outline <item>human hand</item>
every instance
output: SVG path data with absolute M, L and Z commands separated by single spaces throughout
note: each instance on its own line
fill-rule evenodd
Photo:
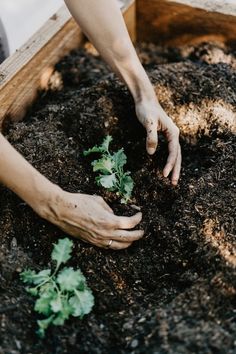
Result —
M 135 226 L 139 224 L 142 218 L 142 214 L 138 213 L 131 217 L 116 216 L 102 197 L 83 194 L 75 194 L 62 191 L 56 199 L 56 203 L 49 209 L 53 209 L 53 213 L 47 215 L 45 218 L 55 224 L 64 231 L 72 236 L 79 238 L 84 241 L 102 248 L 110 248 L 116 250 L 120 250 L 129 247 L 134 241 L 138 240 L 143 236 L 144 232 L 143 230 L 132 230 Z
M 174 124 L 170 117 L 167 115 L 158 102 L 155 98 L 153 100 L 137 102 L 136 105 L 136 114 L 138 119 L 147 131 L 146 148 L 148 153 L 151 155 L 155 153 L 158 143 L 158 132 L 162 132 L 165 136 L 167 140 L 168 144 L 169 153 L 167 161 L 165 166 L 163 172 L 164 177 L 168 177 L 172 170 L 171 181 L 173 185 L 177 185 L 180 176 L 181 164 L 181 148 L 179 142 L 179 131 L 178 127 Z

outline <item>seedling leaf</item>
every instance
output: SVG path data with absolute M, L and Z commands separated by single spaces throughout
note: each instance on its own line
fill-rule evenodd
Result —
M 82 317 L 90 312 L 94 304 L 94 298 L 92 293 L 90 289 L 86 289 L 83 291 L 75 290 L 75 294 L 74 296 L 70 298 L 69 302 L 73 309 L 73 314 L 71 314 L 75 317 Z
M 109 148 L 110 144 L 111 143 L 113 139 L 112 136 L 108 135 L 104 138 L 102 145 L 101 145 L 103 149 L 105 152 L 109 152 Z
M 51 315 L 49 318 L 41 320 L 38 320 L 37 323 L 39 327 L 37 331 L 37 335 L 38 334 L 40 338 L 44 338 L 45 336 L 45 332 L 48 327 L 52 322 L 54 317 L 54 315 Z
M 57 279 L 57 283 L 61 286 L 59 287 L 63 290 L 73 291 L 71 290 L 76 289 L 79 287 L 80 283 L 85 282 L 85 278 L 80 270 L 76 270 L 76 272 L 73 268 L 69 267 L 71 268 L 65 268 L 59 273 Z
M 62 301 L 60 295 L 57 295 L 57 297 L 50 301 L 50 305 L 52 312 L 56 313 L 62 311 Z
M 89 149 L 83 152 L 84 156 L 87 156 L 92 153 L 109 153 L 109 146 L 111 142 L 114 139 L 111 136 L 107 135 L 104 140 L 102 144 L 99 146 L 94 146 L 94 147 Z
M 129 172 L 124 172 L 124 167 L 127 161 L 127 158 L 124 152 L 123 148 L 119 149 L 116 153 L 111 154 L 109 150 L 109 145 L 112 140 L 112 137 L 108 135 L 100 146 L 96 146 L 86 151 L 83 155 L 87 155 L 94 152 L 101 153 L 102 157 L 100 159 L 92 161 L 93 172 L 98 172 L 101 174 L 95 178 L 98 185 L 103 187 L 111 191 L 115 191 L 122 198 L 121 201 L 123 203 L 127 203 L 131 197 L 134 184 Z
M 29 294 L 33 296 L 37 296 L 38 294 L 38 289 L 36 287 L 32 288 L 26 287 L 26 290 Z
M 39 313 L 42 314 L 46 315 L 46 316 L 51 314 L 52 310 L 51 309 L 51 301 L 57 298 L 57 294 L 55 290 L 53 289 L 48 290 L 50 291 L 44 292 L 43 292 L 37 300 L 35 304 L 34 310 Z
M 114 166 L 114 161 L 109 157 L 104 157 L 104 158 L 97 160 L 93 161 L 92 164 L 93 168 L 93 172 L 99 171 L 105 173 L 112 173 Z
M 34 280 L 36 273 L 34 270 L 32 270 L 27 269 L 21 273 L 20 276 L 21 280 L 25 283 L 33 284 L 34 282 Z
M 96 178 L 97 183 L 107 189 L 109 189 L 114 188 L 117 182 L 117 179 L 115 174 L 114 173 L 110 175 L 101 175 Z
M 117 151 L 117 152 L 113 154 L 113 160 L 115 164 L 115 166 L 117 170 L 123 168 L 127 161 L 127 158 L 124 152 L 123 148 Z
M 32 284 L 36 287 L 26 287 L 27 292 L 33 296 L 38 296 L 33 309 L 40 314 L 49 317 L 44 319 L 37 321 L 39 327 L 37 332 L 40 337 L 44 337 L 46 330 L 50 324 L 59 325 L 63 325 L 66 320 L 72 315 L 74 316 L 78 313 L 81 318 L 90 312 L 94 303 L 94 299 L 91 291 L 86 284 L 86 280 L 80 269 L 75 270 L 71 267 L 65 267 L 58 273 L 60 265 L 70 259 L 72 250 L 73 242 L 68 239 L 62 239 L 55 244 L 51 256 L 53 260 L 57 262 L 57 266 L 53 273 L 48 268 L 37 273 L 31 270 L 26 270 L 20 274 L 20 278 L 25 283 Z M 80 298 L 80 307 L 78 308 L 78 302 Z
M 51 271 L 50 269 L 46 269 L 42 271 L 41 271 L 38 273 L 34 272 L 36 271 L 27 270 L 21 273 L 21 278 L 23 282 L 28 283 L 34 284 L 36 285 L 48 280 L 51 273 Z
M 59 326 L 64 324 L 65 320 L 69 319 L 70 315 L 73 315 L 73 309 L 69 302 L 64 299 L 62 301 L 62 309 L 57 315 L 53 321 L 53 324 Z
M 63 239 L 60 239 L 57 244 L 54 244 L 54 246 L 51 257 L 52 259 L 53 260 L 57 262 L 57 269 L 59 268 L 62 263 L 66 263 L 71 257 L 73 242 L 67 238 Z

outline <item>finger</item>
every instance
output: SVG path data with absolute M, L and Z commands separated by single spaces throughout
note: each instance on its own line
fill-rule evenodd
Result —
M 115 241 L 126 243 L 130 243 L 134 241 L 136 241 L 142 238 L 144 234 L 144 231 L 142 230 L 129 231 L 123 230 L 116 230 L 112 232 L 110 238 Z
M 109 212 L 110 213 L 114 214 L 114 212 L 107 203 L 103 200 L 101 203 L 101 204 L 105 210 Z
M 157 147 L 158 141 L 157 127 L 155 123 L 152 121 L 147 125 L 146 129 L 147 133 L 146 143 L 146 147 L 148 154 L 153 155 L 155 152 Z
M 181 149 L 180 145 L 179 144 L 178 154 L 175 166 L 174 167 L 171 180 L 173 185 L 177 185 L 178 184 L 179 176 L 180 178 L 181 162 L 182 162 Z
M 178 136 L 176 136 L 172 138 L 171 139 L 168 146 L 169 150 L 169 155 L 164 169 L 163 172 L 164 177 L 168 177 L 168 176 L 172 170 L 175 165 L 175 163 L 177 159 L 179 147 L 179 140 Z
M 100 248 L 107 249 L 119 250 L 124 249 L 128 247 L 133 243 L 131 242 L 120 242 L 113 240 L 111 237 L 107 240 L 97 240 L 96 242 L 92 241 L 91 243 L 95 246 Z
M 104 200 L 101 196 L 96 196 L 97 200 L 97 201 L 104 209 L 110 213 L 114 214 L 113 210 L 110 208 L 110 207 Z
M 140 212 L 130 217 L 116 216 L 116 221 L 115 219 L 116 224 L 116 228 L 119 229 L 131 229 L 133 228 L 141 222 L 142 218 L 142 213 Z
M 121 242 L 113 241 L 109 248 L 110 249 L 116 250 L 120 250 L 125 249 L 132 245 L 132 241 L 131 243 L 127 243 Z

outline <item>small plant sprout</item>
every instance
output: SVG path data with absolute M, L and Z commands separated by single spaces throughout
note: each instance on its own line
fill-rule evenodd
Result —
M 96 177 L 96 181 L 98 185 L 103 187 L 110 191 L 115 192 L 122 198 L 121 203 L 127 203 L 131 197 L 132 192 L 134 185 L 134 183 L 129 171 L 124 172 L 124 166 L 127 161 L 127 157 L 124 152 L 123 148 L 114 153 L 110 153 L 109 148 L 111 141 L 113 140 L 111 136 L 107 135 L 100 146 L 96 146 L 84 152 L 84 155 L 87 156 L 93 153 L 101 153 L 101 158 L 92 162 L 93 170 L 95 172 L 100 172 L 99 176 Z
M 51 255 L 51 259 L 56 262 L 56 266 L 53 272 L 48 268 L 37 273 L 33 270 L 25 270 L 20 275 L 21 279 L 24 283 L 30 285 L 25 289 L 28 293 L 37 298 L 35 303 L 34 310 L 40 314 L 46 317 L 37 321 L 38 325 L 37 334 L 42 338 L 45 336 L 45 332 L 49 325 L 61 326 L 71 316 L 78 317 L 82 319 L 84 315 L 88 314 L 91 310 L 94 304 L 94 298 L 92 293 L 88 286 L 87 286 L 85 277 L 79 269 L 75 270 L 71 267 L 63 267 L 61 270 L 61 265 L 66 263 L 71 257 L 73 242 L 67 238 L 61 239 L 55 244 Z

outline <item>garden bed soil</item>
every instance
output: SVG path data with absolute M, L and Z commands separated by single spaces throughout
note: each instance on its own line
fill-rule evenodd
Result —
M 26 293 L 18 274 L 27 267 L 39 270 L 49 266 L 52 244 L 59 238 L 66 237 L 64 233 L 35 214 L 25 203 L 4 187 L 0 186 L 0 353 L 8 354 L 97 353 L 174 353 L 223 353 L 232 354 L 236 352 L 236 251 L 235 213 L 236 179 L 235 167 L 236 81 L 236 60 L 234 52 L 213 44 L 203 44 L 197 47 L 187 47 L 179 49 L 165 49 L 149 44 L 139 44 L 138 49 L 139 55 L 149 74 L 161 103 L 180 128 L 183 159 L 181 179 L 178 187 L 172 187 L 169 180 L 163 178 L 162 171 L 167 155 L 165 140 L 161 138 L 157 153 L 151 157 L 145 152 L 145 132 L 136 119 L 133 101 L 124 85 L 113 75 L 91 47 L 74 51 L 56 66 L 64 86 L 62 90 L 44 92 L 29 113 L 23 122 L 8 124 L 4 129 L 9 140 L 35 167 L 52 181 L 68 191 L 102 195 L 118 215 L 129 215 L 135 212 L 130 205 L 122 206 L 115 196 L 96 186 L 90 163 L 92 159 L 83 157 L 83 151 L 101 141 L 107 133 L 113 136 L 112 149 L 124 147 L 128 160 L 127 169 L 131 170 L 135 183 L 134 196 L 131 204 L 140 207 L 143 213 L 142 227 L 146 230 L 144 238 L 123 251 L 103 250 L 76 240 L 71 265 L 82 269 L 95 296 L 95 306 L 92 312 L 81 321 L 74 318 L 68 321 L 64 327 L 51 327 L 45 340 L 38 339 L 35 333 L 37 316 L 33 310 L 33 299 Z

